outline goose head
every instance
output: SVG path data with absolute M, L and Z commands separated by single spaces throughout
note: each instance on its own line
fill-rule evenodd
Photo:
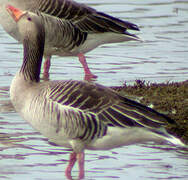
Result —
M 23 43 L 24 49 L 24 54 L 23 63 L 21 69 L 21 73 L 24 77 L 25 80 L 39 82 L 40 80 L 40 72 L 42 59 L 44 50 L 45 38 L 45 33 L 44 26 L 42 22 L 42 17 L 41 19 L 40 14 L 35 14 L 27 11 L 23 11 L 14 7 L 10 5 L 7 5 L 7 10 L 17 24 L 20 35 L 21 38 Z
M 38 38 L 44 36 L 44 28 L 40 14 L 34 13 L 27 11 L 23 11 L 14 7 L 10 5 L 7 5 L 6 8 L 9 13 L 12 17 L 13 19 L 17 24 L 22 41 L 24 41 L 24 39 L 28 39 L 28 36 L 31 41 L 32 39 L 32 42 L 35 42 L 36 38 Z

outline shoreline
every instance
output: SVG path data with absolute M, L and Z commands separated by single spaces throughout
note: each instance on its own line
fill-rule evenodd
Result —
M 139 102 L 140 103 L 150 107 L 161 113 L 166 115 L 176 121 L 177 124 L 172 124 L 174 125 L 169 124 L 167 127 L 167 131 L 179 138 L 186 144 L 188 144 L 188 80 L 180 82 L 155 83 L 151 83 L 143 80 L 135 80 L 134 84 L 132 85 L 127 85 L 126 82 L 121 86 L 116 86 L 110 87 L 114 90 L 118 92 L 122 95 L 126 97 Z

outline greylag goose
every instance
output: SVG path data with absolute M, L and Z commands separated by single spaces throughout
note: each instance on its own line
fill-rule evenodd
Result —
M 77 3 L 71 0 L 1 0 L 0 5 L 0 23 L 7 32 L 17 40 L 21 41 L 17 25 L 11 18 L 6 11 L 5 7 L 7 3 L 12 5 L 22 10 L 26 10 L 31 11 L 36 13 L 41 11 L 43 14 L 43 23 L 45 27 L 46 35 L 45 48 L 44 53 L 44 57 L 46 60 L 44 64 L 44 76 L 48 78 L 48 74 L 50 65 L 50 60 L 52 55 L 67 56 L 78 56 L 81 63 L 84 69 L 85 73 L 85 77 L 89 79 L 95 77 L 91 72 L 87 64 L 84 54 L 90 51 L 98 46 L 102 44 L 111 43 L 122 42 L 132 40 L 140 40 L 137 36 L 132 34 L 127 31 L 130 30 L 134 30 L 138 31 L 139 29 L 136 25 L 127 21 L 123 21 L 119 19 L 98 11 L 83 4 Z
M 40 81 L 40 73 L 45 41 L 45 30 L 40 17 L 41 15 L 19 10 L 9 5 L 7 9 L 17 24 L 23 43 L 24 48 L 23 63 L 20 69 L 12 81 L 10 89 L 10 94 L 11 100 L 17 112 L 35 129 L 48 138 L 50 142 L 72 149 L 73 151 L 70 155 L 69 163 L 65 171 L 66 176 L 70 179 L 72 169 L 76 161 L 78 161 L 79 169 L 79 178 L 84 178 L 84 149 L 99 150 L 106 150 L 126 145 L 150 141 L 159 142 L 169 142 L 175 145 L 184 145 L 179 139 L 167 133 L 164 127 L 167 123 L 174 123 L 173 120 L 158 112 L 141 104 L 123 97 L 111 89 L 91 82 L 67 80 L 63 81 Z

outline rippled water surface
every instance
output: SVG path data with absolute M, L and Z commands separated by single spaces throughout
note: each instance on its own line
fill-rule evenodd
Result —
M 78 0 L 78 2 L 87 3 L 94 8 L 139 25 L 141 31 L 137 33 L 145 42 L 132 42 L 109 45 L 103 45 L 87 54 L 88 63 L 93 73 L 98 76 L 97 82 L 108 86 L 121 85 L 125 81 L 132 83 L 136 79 L 142 79 L 154 82 L 179 81 L 186 80 L 188 76 L 188 0 L 179 0 L 175 1 L 169 0 L 146 0 L 142 1 L 138 0 Z M 46 139 L 33 130 L 28 124 L 23 121 L 10 105 L 8 91 L 11 80 L 21 64 L 22 54 L 22 46 L 4 32 L 0 26 L 0 161 L 0 179 L 12 179 L 16 180 L 25 179 L 36 179 L 40 180 L 57 179 L 65 179 L 64 172 L 69 155 L 69 151 L 63 148 L 49 145 Z M 187 151 L 178 151 L 169 147 L 159 146 L 156 147 L 139 145 L 131 145 L 133 146 L 119 148 L 109 151 L 86 151 L 86 179 L 92 180 L 115 179 L 172 179 L 188 179 L 188 156 Z M 67 57 L 65 58 L 53 57 L 51 72 L 51 79 L 83 79 L 83 71 L 76 57 Z M 77 173 L 77 167 L 75 167 L 73 173 L 73 179 L 76 179 Z

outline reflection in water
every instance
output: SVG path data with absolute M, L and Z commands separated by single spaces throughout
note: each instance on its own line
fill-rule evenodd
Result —
M 124 179 L 125 175 L 129 179 L 171 179 L 172 177 L 185 179 L 188 178 L 187 172 L 188 166 L 188 151 L 184 151 L 178 152 L 176 149 L 166 145 L 165 147 L 151 144 L 153 145 L 141 145 L 118 148 L 118 149 L 111 151 L 101 151 L 97 152 L 91 151 L 86 151 L 86 179 Z M 5 178 L 12 177 L 12 179 L 21 179 L 29 176 L 32 179 L 65 179 L 63 172 L 66 166 L 69 152 L 65 149 L 58 147 L 54 147 L 48 144 L 46 140 L 41 138 L 37 133 L 28 133 L 23 134 L 0 134 L 0 141 L 3 146 L 0 146 L 0 156 L 1 160 L 0 171 L 1 176 Z M 77 171 L 75 167 L 73 174 L 77 175 Z M 74 180 L 77 176 L 73 177 Z M 29 139 L 25 138 L 29 136 Z
M 0 113 L 6 112 L 10 112 L 14 111 L 14 108 L 10 100 L 0 100 Z
M 15 111 L 14 110 L 14 108 L 10 100 L 9 99 L 9 87 L 0 87 L 0 113 L 11 112 Z
M 120 0 L 95 0 L 91 1 L 85 0 L 76 0 L 79 2 L 87 3 L 97 9 L 140 25 L 141 32 L 138 35 L 146 41 L 142 43 L 136 42 L 124 43 L 102 46 L 87 54 L 87 59 L 93 73 L 99 76 L 97 82 L 102 84 L 111 86 L 120 85 L 125 81 L 130 82 L 136 79 L 142 79 L 154 81 L 181 80 L 187 79 L 188 75 L 188 62 L 186 57 L 188 57 L 187 47 L 188 35 L 188 1 L 174 1 L 164 0 L 156 1 L 148 0 L 144 1 L 136 0 L 132 1 Z M 61 147 L 50 145 L 45 138 L 35 131 L 15 113 L 9 98 L 9 86 L 14 75 L 20 66 L 21 62 L 22 54 L 21 46 L 8 36 L 0 27 L 0 122 L 0 179 L 9 179 L 18 180 L 22 179 L 57 180 L 65 180 L 64 171 L 66 167 L 69 156 L 69 151 Z M 188 151 L 167 146 L 149 144 L 151 145 L 135 145 L 119 148 L 109 151 L 86 151 L 86 179 L 91 180 L 127 179 L 130 180 L 140 179 L 149 180 L 153 179 L 157 180 L 162 179 L 180 179 L 184 180 L 188 179 Z M 69 57 L 65 58 L 53 57 L 51 73 L 51 79 L 83 79 L 83 72 L 77 58 Z M 77 179 L 78 170 L 77 167 L 73 169 L 73 179 Z

